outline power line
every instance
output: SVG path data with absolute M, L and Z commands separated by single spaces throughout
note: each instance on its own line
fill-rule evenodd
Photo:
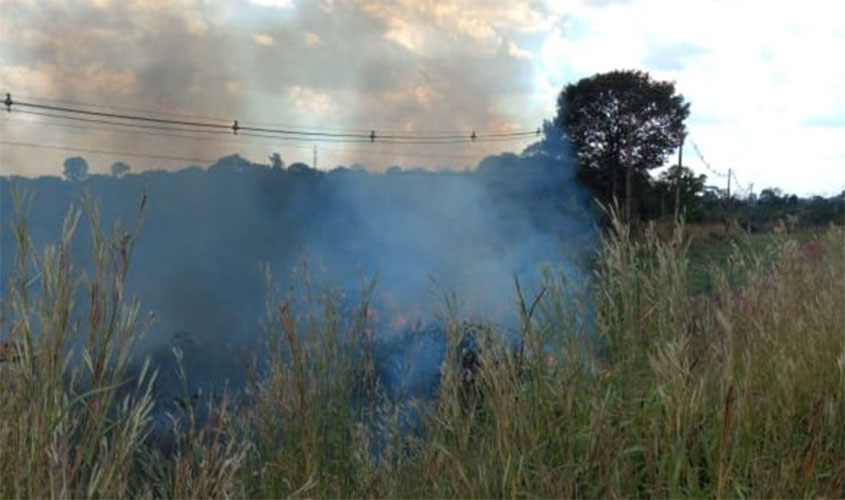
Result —
M 219 130 L 199 129 L 177 128 L 172 126 L 138 123 L 130 123 L 94 118 L 88 118 L 76 116 L 70 116 L 47 112 L 20 110 L 12 110 L 11 113 L 17 114 L 66 120 L 83 123 L 90 123 L 147 130 L 153 130 L 173 132 L 184 132 L 201 134 L 232 135 L 227 131 Z M 107 130 L 116 130 L 103 127 L 98 127 L 98 129 Z M 89 127 L 73 125 L 82 128 L 92 128 Z M 149 134 L 152 135 L 167 135 L 165 134 Z M 64 125 L 71 126 L 65 123 L 59 125 Z M 40 123 L 38 122 L 29 122 L 32 123 Z
M 690 137 L 690 141 L 697 156 L 702 162 L 707 170 L 714 175 L 721 178 L 727 178 L 729 174 L 717 171 L 710 164 L 704 157 L 695 141 Z
M 233 144 L 241 144 L 245 143 L 256 144 L 278 144 L 278 140 L 261 140 L 262 136 L 255 136 L 255 141 L 252 135 L 240 135 L 233 138 L 226 133 L 223 137 L 216 135 L 189 135 L 170 132 L 156 131 L 156 129 L 167 130 L 175 130 L 168 127 L 155 127 L 152 131 L 144 129 L 126 129 L 76 123 L 68 123 L 52 121 L 38 121 L 10 118 L 3 116 L 2 121 L 20 124 L 54 127 L 61 127 L 73 130 L 88 130 L 130 135 L 139 135 L 172 139 L 186 139 L 196 141 L 212 142 L 216 144 L 222 143 Z M 63 120 L 83 120 L 87 122 L 102 123 L 98 120 L 91 120 L 74 117 L 58 117 Z M 45 113 L 18 111 L 12 112 L 38 116 L 56 116 Z M 303 147 L 297 144 L 285 144 L 285 147 L 294 148 Z M 196 131 L 200 133 L 209 131 Z
M 67 120 L 76 122 L 97 124 L 145 130 L 165 131 L 169 134 L 146 133 L 145 135 L 154 135 L 184 137 L 171 133 L 178 132 L 211 135 L 218 137 L 230 137 L 234 136 L 227 130 L 202 129 L 143 123 L 129 123 L 98 118 L 90 118 L 37 111 L 19 110 L 12 110 L 11 113 Z M 291 140 L 303 141 L 303 138 L 279 136 L 245 132 L 233 137 L 260 137 L 286 141 Z M 330 139 L 320 139 L 325 142 L 356 143 L 363 143 L 370 141 L 356 140 Z M 119 128 L 110 129 L 103 127 L 75 126 L 81 128 L 87 128 L 125 132 Z M 70 124 L 63 123 L 58 125 L 70 126 Z M 44 124 L 46 122 L 28 122 Z M 206 138 L 195 137 L 200 140 Z M 137 132 L 136 129 L 130 132 Z
M 202 137 L 174 134 L 166 134 L 153 132 L 129 130 L 114 130 L 104 127 L 59 123 L 31 122 L 4 118 L 3 121 L 21 123 L 31 123 L 41 125 L 67 127 L 75 129 L 79 128 L 120 133 L 149 135 L 169 138 L 171 137 L 202 141 L 211 141 L 215 143 L 243 144 L 244 143 L 272 145 L 277 141 L 261 140 L 251 140 L 247 138 L 266 138 L 266 136 L 255 136 L 249 135 L 241 136 L 237 139 L 210 137 Z M 340 148 L 323 147 L 324 150 L 332 151 L 338 153 L 349 153 L 367 156 L 380 156 L 385 157 L 389 156 L 418 157 L 433 159 L 471 160 L 476 158 L 476 155 L 445 154 L 441 152 L 435 153 L 423 153 L 393 149 L 387 150 L 382 148 L 378 149 Z M 71 146 L 45 145 L 48 149 L 63 149 L 115 155 L 125 154 L 129 156 L 158 158 L 143 153 L 97 150 L 81 148 Z M 34 147 L 38 144 L 18 141 L 5 141 L 4 144 Z M 310 149 L 306 144 L 301 143 L 297 144 L 287 144 L 283 147 L 298 149 Z M 188 158 L 192 161 L 203 161 L 212 164 L 215 160 Z M 174 157 L 162 157 L 164 159 L 183 160 L 183 157 L 176 156 Z
M 310 149 L 308 145 L 314 143 L 301 138 L 278 137 L 269 135 L 245 133 L 234 136 L 226 132 L 210 130 L 190 130 L 150 124 L 127 124 L 98 119 L 59 115 L 35 111 L 13 110 L 13 114 L 52 118 L 74 122 L 70 123 L 55 121 L 35 121 L 11 118 L 1 114 L 3 121 L 15 123 L 68 128 L 74 130 L 81 129 L 123 134 L 182 139 L 219 143 L 238 144 L 278 144 L 279 139 L 288 142 L 284 147 L 302 149 Z M 445 154 L 441 152 L 431 153 L 422 153 L 403 150 L 392 147 L 388 150 L 383 148 L 375 149 L 367 149 L 343 147 L 338 148 L 322 147 L 326 151 L 356 153 L 369 156 L 404 156 L 464 160 L 474 159 L 476 155 Z M 361 144 L 362 141 L 338 141 L 320 141 L 332 144 Z M 91 125 L 91 123 L 132 127 L 130 129 Z M 179 131 L 203 135 L 190 135 L 175 133 Z M 466 145 L 461 142 L 454 145 Z
M 7 94 L 4 103 L 9 112 L 15 106 L 71 115 L 82 115 L 92 117 L 112 119 L 111 125 L 121 125 L 112 120 L 139 122 L 146 125 L 167 125 L 179 127 L 191 127 L 195 129 L 222 132 L 231 132 L 235 135 L 245 132 L 261 133 L 292 137 L 305 137 L 316 140 L 341 139 L 376 142 L 419 144 L 433 144 L 463 142 L 491 142 L 499 139 L 520 138 L 527 138 L 539 135 L 540 130 L 530 131 L 495 131 L 479 135 L 475 130 L 470 134 L 450 134 L 428 135 L 405 133 L 388 133 L 380 134 L 373 130 L 368 133 L 346 133 L 309 130 L 297 130 L 293 128 L 276 128 L 246 125 L 241 125 L 236 118 L 231 125 L 194 120 L 165 118 L 87 109 L 64 106 L 15 101 Z
M 218 116 L 192 114 L 158 110 L 148 108 L 120 106 L 93 103 L 70 99 L 58 99 L 24 95 L 19 95 L 18 97 L 38 102 L 54 103 L 75 106 L 79 106 L 102 109 L 108 109 L 120 111 L 125 111 L 156 114 L 184 118 L 223 121 L 227 119 Z
M 326 142 L 342 142 L 373 143 L 377 138 L 380 142 L 392 144 L 446 144 L 467 142 L 468 138 L 459 136 L 417 137 L 410 135 L 389 135 L 379 136 L 375 134 L 347 134 L 265 128 L 261 127 L 241 126 L 236 119 L 232 126 L 204 122 L 177 120 L 102 112 L 26 103 L 13 103 L 22 106 L 70 114 L 71 116 L 33 111 L 15 111 L 49 117 L 70 119 L 92 123 L 162 130 L 168 130 L 198 133 L 223 133 L 228 135 L 230 130 L 236 135 L 246 133 L 268 134 L 272 137 L 282 139 L 289 137 L 305 137 Z M 498 132 L 471 140 L 482 142 L 499 142 L 503 139 L 519 139 L 533 137 L 537 132 Z M 77 114 L 122 120 L 140 121 L 145 123 L 127 123 L 119 121 L 86 118 L 71 115 Z
M 216 115 L 206 115 L 172 112 L 174 111 L 164 111 L 150 108 L 108 105 L 70 99 L 60 99 L 23 95 L 19 95 L 18 97 L 39 103 L 45 102 L 102 109 L 108 109 L 120 111 L 127 111 L 147 114 L 171 116 L 185 118 L 226 122 L 229 118 Z M 360 128 L 329 127 L 323 126 L 303 126 L 290 123 L 254 121 L 249 122 L 256 125 L 307 130 L 366 133 Z M 430 129 L 413 132 L 416 136 L 425 137 L 438 136 L 436 135 L 464 136 L 465 131 L 456 129 Z M 404 134 L 413 133 L 405 129 L 380 129 L 383 132 L 388 132 L 394 134 Z M 478 133 L 485 135 L 497 133 L 497 130 L 485 130 L 481 129 Z M 526 130 L 526 134 L 532 132 Z
M 741 184 L 736 176 L 735 172 L 731 171 L 733 179 L 737 187 L 737 191 L 742 191 L 744 196 L 751 194 L 753 188 L 753 184 L 749 184 L 749 185 L 745 187 Z
M 733 169 L 729 169 L 726 173 L 715 170 L 705 158 L 697 144 L 690 138 L 690 141 L 697 155 L 709 172 L 716 176 L 727 180 L 728 186 L 728 193 L 730 193 L 731 180 L 733 180 L 735 188 L 735 192 L 745 197 L 749 196 L 753 191 L 753 182 L 746 186 L 740 183 Z

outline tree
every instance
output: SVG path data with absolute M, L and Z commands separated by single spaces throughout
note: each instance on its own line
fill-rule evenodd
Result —
M 69 157 L 64 161 L 63 166 L 64 167 L 63 172 L 67 180 L 72 181 L 81 181 L 88 177 L 88 162 L 82 157 Z
M 676 165 L 662 173 L 656 181 L 654 188 L 660 199 L 660 215 L 663 216 L 668 210 L 669 203 L 673 204 L 677 193 L 681 212 L 685 212 L 687 220 L 702 220 L 702 197 L 707 179 L 705 175 L 698 175 L 686 166 L 680 168 Z
M 279 153 L 274 153 L 268 157 L 271 163 L 271 168 L 276 170 L 280 170 L 284 168 L 284 163 Z
M 762 190 L 759 196 L 759 203 L 770 206 L 776 206 L 781 204 L 785 197 L 781 189 L 775 187 L 771 187 Z
M 675 93 L 674 83 L 654 80 L 645 72 L 630 70 L 617 70 L 583 79 L 564 88 L 558 98 L 555 122 L 571 145 L 579 162 L 579 176 L 610 201 L 619 195 L 619 178 L 624 174 L 626 220 L 631 220 L 634 176 L 644 177 L 647 170 L 661 166 L 673 150 L 679 146 L 685 133 L 684 121 L 689 113 L 689 105 L 682 96 Z
M 111 168 L 111 172 L 114 177 L 120 178 L 126 174 L 130 171 L 130 166 L 127 164 L 119 161 L 112 164 Z

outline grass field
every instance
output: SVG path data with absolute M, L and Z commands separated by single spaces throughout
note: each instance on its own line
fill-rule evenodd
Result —
M 686 236 L 682 227 L 665 239 L 648 230 L 633 237 L 618 223 L 603 238 L 589 298 L 572 291 L 565 277 L 549 273 L 542 296 L 520 293 L 514 309 L 521 319 L 522 349 L 508 350 L 491 327 L 475 328 L 471 364 L 464 347 L 467 325 L 446 310 L 440 315 L 447 347 L 436 398 L 401 402 L 388 398 L 375 374 L 366 295 L 355 314 L 342 316 L 331 292 L 304 303 L 288 296 L 270 300 L 264 324 L 270 366 L 251 377 L 249 405 L 230 404 L 226 394 L 174 416 L 174 435 L 168 451 L 154 446 L 149 438 L 154 372 L 129 373 L 130 353 L 145 328 L 138 304 L 126 301 L 122 288 L 136 232 L 95 233 L 96 273 L 83 281 L 69 260 L 69 244 L 80 214 L 73 211 L 57 244 L 35 253 L 28 248 L 25 224 L 18 225 L 19 268 L 3 295 L 2 336 L 14 346 L 16 360 L 3 364 L 0 410 L 0 496 L 5 497 L 594 497 L 845 497 L 845 236 L 841 227 L 809 237 L 783 233 L 726 240 Z M 85 325 L 70 322 L 76 308 L 84 308 Z M 74 303 L 75 288 L 86 287 L 87 302 Z M 24 263 L 35 256 L 38 270 L 28 274 Z M 99 228 L 97 208 L 88 206 L 88 215 Z M 73 341 L 81 347 L 72 356 L 65 354 Z
M 692 291 L 704 293 L 712 293 L 715 285 L 713 267 L 723 272 L 728 270 L 727 265 L 736 254 L 741 254 L 746 257 L 765 254 L 769 248 L 774 248 L 778 241 L 777 233 L 768 232 L 752 233 L 744 231 L 737 227 L 728 227 L 724 225 L 701 224 L 687 226 L 687 236 L 690 241 L 688 256 L 690 263 L 690 276 Z M 818 239 L 826 228 L 816 228 L 789 232 L 788 238 L 801 245 Z M 732 279 L 735 285 L 739 284 L 743 277 L 737 276 Z M 785 226 L 778 226 L 777 231 L 787 231 Z

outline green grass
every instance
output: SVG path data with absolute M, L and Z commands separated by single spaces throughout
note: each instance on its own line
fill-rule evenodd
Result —
M 203 421 L 191 407 L 174 431 L 175 453 L 165 456 L 148 445 L 151 373 L 130 379 L 125 360 L 143 329 L 138 319 L 138 305 L 125 299 L 121 288 L 136 231 L 104 236 L 95 229 L 96 275 L 81 279 L 66 256 L 79 213 L 71 212 L 59 243 L 40 252 L 33 275 L 22 265 L 31 258 L 23 219 L 17 229 L 21 265 L 3 299 L 2 338 L 20 343 L 22 360 L 4 364 L 0 402 L 0 497 L 164 496 L 169 497 L 691 497 L 842 497 L 845 493 L 845 331 L 845 233 L 833 227 L 809 245 L 783 233 L 734 245 L 697 247 L 680 226 L 668 239 L 649 229 L 635 238 L 617 222 L 602 240 L 589 300 L 563 276 L 548 270 L 542 290 L 514 290 L 524 349 L 511 353 L 492 329 L 481 324 L 473 330 L 478 356 L 469 368 L 462 347 L 468 326 L 452 314 L 450 297 L 440 315 L 447 347 L 437 398 L 411 402 L 419 417 L 419 432 L 402 432 L 403 408 L 387 398 L 374 370 L 376 350 L 369 322 L 367 289 L 355 314 L 340 314 L 336 292 L 312 290 L 306 269 L 299 277 L 299 295 L 268 296 L 267 316 L 261 321 L 270 361 L 267 371 L 253 370 L 248 390 L 254 404 L 239 407 L 218 399 Z M 696 262 L 709 262 L 707 294 L 696 281 Z M 89 300 L 82 304 L 72 302 L 75 286 L 85 287 Z M 69 324 L 77 308 L 84 308 L 88 324 Z M 589 330 L 588 302 L 594 307 L 594 331 Z M 87 213 L 98 228 L 97 212 L 90 204 Z
M 740 232 L 730 236 L 711 234 L 704 234 L 691 240 L 689 251 L 691 282 L 692 289 L 704 293 L 712 293 L 715 286 L 715 277 L 714 268 L 722 272 L 726 271 L 731 258 L 738 254 L 746 257 L 761 254 L 771 247 L 773 240 L 773 235 L 766 233 L 755 234 Z M 741 277 L 732 277 L 732 282 L 735 286 L 741 281 Z
M 691 285 L 693 292 L 712 293 L 715 286 L 715 274 L 728 271 L 730 260 L 740 255 L 746 258 L 758 255 L 765 256 L 766 252 L 775 247 L 779 236 L 775 233 L 750 233 L 735 227 L 732 231 L 726 232 L 723 226 L 707 225 L 689 226 L 690 245 L 688 253 Z M 800 244 L 804 244 L 818 239 L 824 234 L 817 230 L 802 230 L 789 233 L 789 238 Z M 731 282 L 735 287 L 744 281 L 744 275 L 731 276 Z

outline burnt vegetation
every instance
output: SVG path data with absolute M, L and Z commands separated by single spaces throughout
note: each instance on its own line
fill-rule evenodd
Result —
M 687 106 L 669 85 L 637 72 L 614 72 L 563 89 L 558 121 L 545 123 L 541 140 L 521 153 L 487 157 L 474 171 L 461 173 L 394 169 L 379 175 L 344 166 L 325 172 L 272 155 L 265 164 L 230 155 L 207 167 L 138 172 L 118 161 L 109 176 L 89 173 L 86 159 L 70 157 L 64 166 L 66 179 L 0 177 L 3 296 L 0 332 L 0 497 L 549 497 L 686 496 L 839 497 L 844 489 L 843 430 L 845 258 L 842 243 L 842 196 L 804 200 L 773 189 L 740 199 L 706 188 L 706 179 L 682 168 L 654 178 L 648 174 L 682 136 Z M 644 109 L 657 138 L 605 124 L 611 135 L 575 137 L 572 108 L 604 98 L 629 126 Z M 719 238 L 701 238 L 701 226 L 665 220 L 677 198 L 688 221 L 711 222 L 727 228 Z M 598 207 L 593 196 L 613 207 L 614 199 L 625 199 L 624 216 Z M 711 262 L 698 257 L 702 243 L 725 254 Z M 573 152 L 611 140 L 591 153 Z

